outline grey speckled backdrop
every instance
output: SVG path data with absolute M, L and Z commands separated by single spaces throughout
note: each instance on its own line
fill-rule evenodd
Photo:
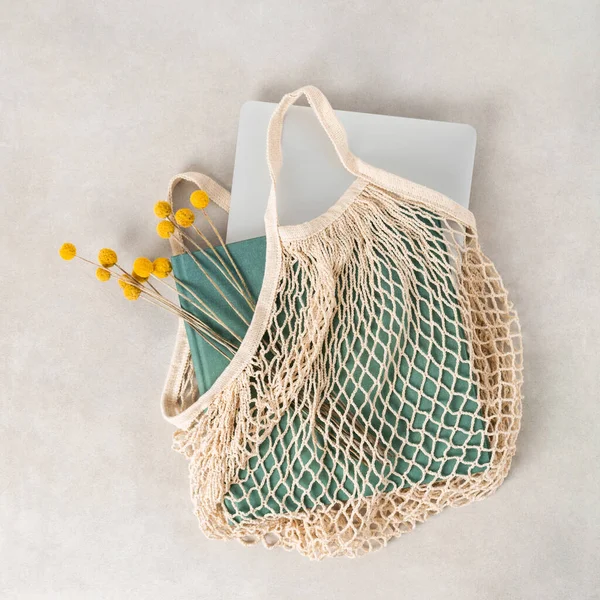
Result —
M 598 598 L 600 395 L 599 39 L 599 6 L 594 0 L 499 2 L 286 1 L 236 2 L 229 0 L 51 2 L 4 0 L 0 5 L 1 320 L 0 515 L 0 597 L 80 599 L 312 598 L 575 599 Z M 184 458 L 170 451 L 171 428 L 160 416 L 159 397 L 174 338 L 176 324 L 145 306 L 130 305 L 98 286 L 91 274 L 57 261 L 56 246 L 68 238 L 91 250 L 106 244 L 155 254 L 166 250 L 151 232 L 155 222 L 150 209 L 173 173 L 194 167 L 230 183 L 239 108 L 247 99 L 277 100 L 283 93 L 308 82 L 321 86 L 336 108 L 465 122 L 474 125 L 479 133 L 472 200 L 485 250 L 496 261 L 521 315 L 526 351 L 524 424 L 512 473 L 497 493 L 484 502 L 446 512 L 379 552 L 353 562 L 343 559 L 312 563 L 295 554 L 206 540 L 198 530 L 189 499 Z

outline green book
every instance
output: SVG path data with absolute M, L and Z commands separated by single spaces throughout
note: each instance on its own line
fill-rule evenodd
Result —
M 413 290 L 403 290 L 395 272 L 382 263 L 379 267 L 389 284 L 389 293 L 404 298 L 404 302 L 392 302 L 382 293 L 375 299 L 380 304 L 377 316 L 385 326 L 371 330 L 369 326 L 369 308 L 355 304 L 353 314 L 365 314 L 364 322 L 356 322 L 357 335 L 351 340 L 328 340 L 343 350 L 337 364 L 330 367 L 339 373 L 330 401 L 334 402 L 351 397 L 352 409 L 367 429 L 384 437 L 388 448 L 387 460 L 370 460 L 368 464 L 336 455 L 320 433 L 314 434 L 306 418 L 294 410 L 283 416 L 258 448 L 251 448 L 251 458 L 226 496 L 225 505 L 233 522 L 310 509 L 361 496 L 367 496 L 456 476 L 466 476 L 487 469 L 491 455 L 470 366 L 469 347 L 457 310 L 442 295 L 443 286 L 455 287 L 449 278 L 429 271 L 414 258 L 416 285 Z M 172 258 L 174 275 L 203 299 L 238 337 L 242 338 L 248 328 L 186 253 Z M 255 300 L 260 293 L 266 256 L 266 240 L 262 237 L 227 245 Z M 190 348 L 200 394 L 208 390 L 230 362 L 186 324 Z M 253 312 L 210 259 L 217 251 L 226 262 L 227 257 L 222 246 L 193 254 L 248 323 Z M 201 319 L 227 340 L 235 342 L 235 336 L 192 304 L 182 298 L 181 306 Z M 404 356 L 386 356 L 385 349 L 390 330 L 400 336 Z M 445 245 L 440 235 L 428 251 L 444 255 Z M 396 331 L 391 323 L 401 322 L 405 326 Z M 337 314 L 333 319 L 344 319 L 347 315 Z M 360 372 L 360 382 L 353 376 Z

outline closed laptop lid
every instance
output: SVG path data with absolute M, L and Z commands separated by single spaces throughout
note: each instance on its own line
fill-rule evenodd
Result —
M 344 111 L 334 111 L 347 132 L 350 149 L 365 162 L 433 189 L 468 208 L 477 134 L 471 125 Z M 343 168 L 331 144 L 312 111 L 308 107 L 292 106 L 286 116 L 283 139 L 283 164 L 277 186 L 279 219 L 282 226 L 306 222 L 322 214 L 339 198 L 355 178 Z M 271 184 L 266 159 L 266 141 L 268 124 L 277 104 L 254 101 L 243 104 L 240 116 L 227 236 L 227 243 L 264 236 L 264 215 Z

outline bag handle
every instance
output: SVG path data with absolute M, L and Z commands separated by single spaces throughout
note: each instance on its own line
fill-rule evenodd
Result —
M 284 118 L 288 110 L 301 96 L 305 96 L 309 104 L 333 145 L 344 167 L 352 174 L 360 176 L 361 161 L 351 153 L 348 144 L 346 131 L 336 116 L 330 104 L 324 94 L 317 87 L 309 85 L 287 94 L 282 98 L 269 123 L 267 138 L 267 159 L 272 182 L 275 186 L 282 163 L 282 139 Z
M 173 422 L 182 410 L 192 405 L 198 398 L 198 391 L 194 386 L 185 384 L 194 375 L 190 375 L 193 370 L 189 345 L 183 319 L 179 319 L 179 325 L 174 349 L 163 391 L 161 403 L 163 414 L 167 420 Z M 175 187 L 183 181 L 192 183 L 207 193 L 211 201 L 229 214 L 230 204 L 230 192 L 206 175 L 196 172 L 184 172 L 173 177 L 168 184 L 167 200 L 173 211 L 173 192 Z M 169 239 L 173 256 L 183 253 L 184 241 L 177 227 Z
M 265 215 L 266 230 L 274 235 L 278 229 L 278 224 L 275 187 L 282 162 L 282 148 L 281 144 L 285 114 L 300 96 L 305 96 L 309 104 L 333 145 L 344 167 L 351 173 L 360 179 L 397 194 L 415 203 L 432 209 L 459 221 L 470 227 L 475 229 L 475 220 L 473 214 L 466 208 L 440 193 L 364 162 L 350 151 L 346 132 L 325 96 L 318 88 L 309 84 L 283 96 L 271 119 L 267 135 L 267 160 L 272 183 L 271 192 Z
M 174 213 L 173 200 L 173 190 L 181 181 L 190 182 L 196 185 L 199 189 L 204 190 L 212 201 L 227 213 L 229 213 L 230 203 L 230 192 L 224 188 L 208 176 L 198 172 L 184 172 L 175 176 L 170 180 L 168 189 L 167 200 Z M 177 227 L 169 239 L 170 246 L 173 255 L 182 254 L 184 243 L 180 232 Z

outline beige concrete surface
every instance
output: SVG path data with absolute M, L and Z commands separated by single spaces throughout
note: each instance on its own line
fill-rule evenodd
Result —
M 592 0 L 499 2 L 286 1 L 45 1 L 0 1 L 0 307 L 0 599 L 384 599 L 586 599 L 599 597 L 600 387 L 599 26 L 598 3 Z M 338 559 L 314 564 L 293 553 L 205 540 L 192 513 L 184 459 L 170 450 L 172 428 L 160 417 L 159 400 L 177 324 L 148 306 L 129 304 L 94 280 L 92 272 L 58 261 L 56 248 L 68 239 L 90 256 L 103 244 L 118 248 L 127 263 L 139 253 L 160 254 L 168 250 L 153 233 L 152 203 L 163 195 L 170 175 L 193 167 L 230 183 L 239 109 L 246 99 L 273 100 L 307 82 L 323 88 L 336 108 L 471 123 L 479 132 L 472 202 L 485 251 L 495 260 L 522 318 L 526 366 L 524 418 L 518 453 L 507 482 L 488 500 L 441 514 L 378 553 L 353 561 Z

